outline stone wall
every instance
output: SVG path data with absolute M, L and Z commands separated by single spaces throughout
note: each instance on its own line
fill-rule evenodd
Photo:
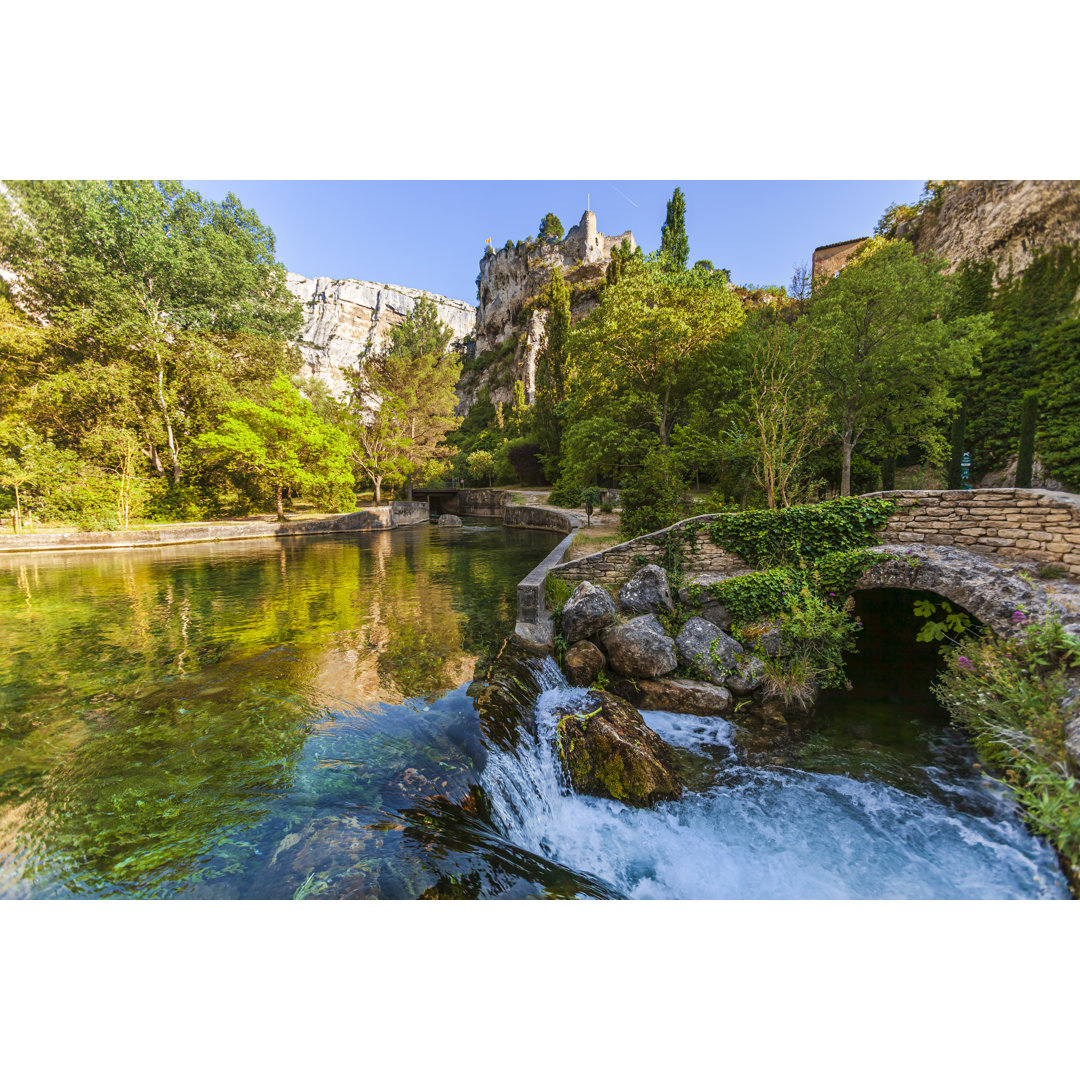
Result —
M 620 586 L 631 577 L 644 562 L 663 563 L 666 553 L 664 539 L 666 534 L 685 525 L 685 521 L 663 530 L 642 536 L 596 553 L 563 563 L 558 568 L 558 576 L 570 582 L 588 580 L 597 583 Z M 750 568 L 742 559 L 716 546 L 704 532 L 698 532 L 692 543 L 681 541 L 684 569 L 689 572 L 712 572 L 732 575 L 747 572 Z M 710 520 L 716 515 L 704 515 L 687 521 Z
M 508 504 L 502 509 L 502 518 L 504 526 L 514 528 L 527 528 L 552 531 L 566 535 L 574 532 L 582 524 L 576 516 L 565 511 L 546 507 Z
M 836 273 L 843 269 L 853 254 L 868 238 L 863 237 L 816 248 L 813 253 L 812 260 L 812 279 L 817 280 L 819 276 L 833 277 Z
M 391 505 L 393 527 L 419 524 L 429 524 L 431 515 L 429 503 L 425 501 L 417 501 L 394 501 Z
M 502 489 L 484 488 L 465 488 L 458 491 L 458 508 L 456 512 L 461 515 L 487 517 L 503 517 L 503 507 L 513 498 L 510 493 Z
M 383 531 L 399 526 L 426 523 L 430 520 L 427 502 L 396 502 L 389 506 L 374 507 L 352 513 L 286 522 L 228 522 L 167 526 L 162 528 L 122 531 L 27 534 L 0 536 L 0 555 L 11 552 L 116 548 L 134 548 L 241 539 L 314 535 L 348 532 Z
M 865 497 L 885 497 L 898 501 L 899 507 L 880 536 L 884 543 L 921 543 L 962 547 L 979 554 L 1042 563 L 1058 567 L 1070 575 L 1080 577 L 1080 496 L 1038 489 L 988 488 L 963 491 L 895 491 L 874 493 Z

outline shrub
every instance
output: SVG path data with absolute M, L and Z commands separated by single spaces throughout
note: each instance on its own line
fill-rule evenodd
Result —
M 978 637 L 946 650 L 947 665 L 933 690 L 955 721 L 968 731 L 985 761 L 999 770 L 1034 828 L 1055 846 L 1075 892 L 1080 884 L 1080 786 L 1070 773 L 1065 751 L 1065 718 L 1063 701 L 1070 686 L 1066 676 L 1080 666 L 1080 642 L 1066 633 L 1054 616 L 1043 622 L 1028 621 L 1019 637 L 1003 640 L 984 629 Z
M 680 496 L 685 486 L 677 469 L 676 461 L 670 451 L 657 447 L 650 452 L 640 470 L 623 483 L 620 494 L 621 507 L 620 534 L 627 539 L 660 530 L 680 520 Z

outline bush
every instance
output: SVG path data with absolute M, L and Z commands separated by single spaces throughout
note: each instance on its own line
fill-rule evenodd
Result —
M 506 456 L 517 477 L 525 484 L 543 485 L 545 481 L 544 470 L 537 456 L 542 448 L 536 443 L 522 438 L 508 442 L 506 448 Z
M 657 531 L 673 524 L 680 519 L 680 498 L 686 485 L 677 469 L 676 461 L 670 451 L 658 447 L 649 453 L 642 468 L 623 483 L 620 493 L 622 511 L 619 534 L 628 539 Z
M 1027 622 L 1020 636 L 1003 641 L 984 629 L 978 637 L 945 650 L 947 665 L 933 690 L 954 720 L 968 730 L 985 761 L 1000 770 L 1035 830 L 1055 845 L 1075 892 L 1080 884 L 1080 786 L 1070 773 L 1065 751 L 1065 718 L 1063 701 L 1070 687 L 1066 675 L 1080 667 L 1080 641 L 1067 634 L 1053 616 L 1044 622 Z M 1013 617 L 1023 623 L 1023 611 Z
M 555 484 L 547 500 L 548 504 L 564 508 L 573 509 L 580 505 L 582 501 L 582 486 L 571 477 L 562 476 Z

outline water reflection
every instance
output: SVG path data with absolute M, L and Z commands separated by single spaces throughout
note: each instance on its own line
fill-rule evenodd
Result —
M 388 825 L 388 816 L 427 799 L 464 800 L 478 773 L 476 716 L 463 689 L 479 656 L 496 650 L 512 625 L 514 585 L 556 542 L 554 535 L 497 529 L 441 531 L 421 527 L 379 534 L 210 545 L 140 551 L 32 554 L 0 561 L 0 895 L 277 896 L 344 890 L 375 895 L 418 894 L 438 880 L 436 871 L 417 881 L 424 860 L 401 854 L 405 823 Z

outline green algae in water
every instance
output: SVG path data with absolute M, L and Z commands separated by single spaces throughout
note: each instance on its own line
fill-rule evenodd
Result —
M 306 896 L 324 895 L 340 880 L 367 881 L 370 895 L 417 895 L 438 879 L 418 858 L 401 860 L 404 827 L 386 829 L 386 817 L 425 799 L 459 797 L 475 774 L 474 761 L 450 732 L 476 718 L 463 690 L 477 656 L 493 653 L 512 629 L 514 586 L 552 547 L 554 535 L 493 527 L 448 535 L 423 527 L 389 533 L 121 552 L 8 555 L 0 568 L 0 896 L 290 896 L 311 877 Z

